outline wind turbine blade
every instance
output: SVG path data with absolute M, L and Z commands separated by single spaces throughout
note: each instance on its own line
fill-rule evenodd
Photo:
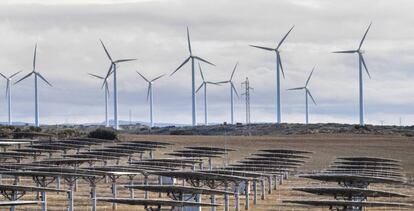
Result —
M 32 75 L 34 72 L 33 71 L 31 72 L 19 80 L 14 83 L 15 84 L 16 84 L 25 79 Z
M 105 78 L 94 74 L 88 73 L 89 75 L 95 77 L 99 79 L 103 79 Z
M 138 60 L 136 59 L 120 59 L 113 62 L 116 63 L 120 63 L 125 62 Z
M 280 55 L 277 56 L 279 56 L 278 63 L 279 63 L 283 78 L 285 79 L 285 76 L 283 66 L 282 64 Z
M 291 88 L 286 90 L 301 90 L 306 88 L 304 87 L 298 87 L 296 88 Z
M 205 80 L 202 70 L 200 63 L 198 61 L 198 64 L 200 72 L 203 82 L 205 82 Z
M 347 50 L 345 51 L 335 51 L 331 53 L 355 53 L 358 51 L 356 50 Z
M 239 95 L 232 81 L 231 83 L 230 81 L 231 85 L 232 88 L 236 94 L 236 95 L 239 99 Z
M 147 91 L 147 102 L 149 99 L 150 92 L 151 84 L 150 83 L 149 83 Z
M 192 55 L 192 51 L 191 47 L 190 38 L 189 29 L 187 25 L 187 34 L 188 46 L 190 55 Z
M 100 41 L 102 45 L 102 46 L 104 49 L 104 50 L 108 57 L 111 62 L 113 62 L 113 61 L 109 53 L 102 40 L 100 38 Z
M 37 50 L 37 44 L 36 42 L 34 52 L 33 67 L 33 72 L 35 69 L 36 60 Z
M 231 81 L 222 81 L 218 82 L 215 83 L 219 84 L 229 83 Z
M 105 90 L 107 94 L 108 98 L 110 96 L 109 87 L 108 88 L 108 83 L 106 82 L 104 86 L 105 86 Z
M 10 80 L 7 80 L 6 91 L 6 97 L 8 97 L 8 93 L 9 94 L 8 92 L 10 87 Z
M 40 73 L 36 73 L 40 78 L 50 86 L 53 87 L 52 84 L 47 81 Z
M 143 79 L 149 83 L 150 81 L 146 78 L 140 73 L 137 71 L 136 71 Z
M 306 90 L 311 99 L 316 106 L 317 104 L 313 97 L 308 89 Z
M 294 26 L 291 27 L 291 28 L 282 39 L 278 44 L 278 47 L 277 45 L 276 50 L 280 49 L 279 48 L 287 37 L 292 30 L 293 30 Z
M 265 47 L 254 45 L 248 45 L 252 47 L 261 49 L 271 51 L 275 51 L 275 49 L 267 47 Z
M 0 74 L 1 76 L 7 80 L 9 79 L 4 75 L 1 73 Z
M 193 56 L 194 58 L 201 61 L 214 66 L 216 65 L 208 61 L 197 56 Z
M 315 68 L 314 66 L 306 82 L 305 86 L 306 88 L 311 78 Z
M 176 70 L 170 74 L 171 77 L 174 73 L 175 75 L 175 71 L 176 72 L 189 61 L 191 57 L 189 57 L 177 68 L 176 69 Z
M 196 93 L 198 93 L 198 92 L 203 86 L 204 85 L 205 87 L 205 82 L 202 82 L 204 83 L 200 83 L 202 84 L 197 88 Z
M 215 85 L 221 86 L 221 84 L 217 82 L 213 82 L 207 81 L 204 83 Z
M 23 71 L 19 71 L 15 73 L 10 76 L 10 78 L 12 78 L 21 72 Z
M 106 75 L 103 82 L 102 87 L 103 89 L 104 84 L 108 82 L 107 81 L 108 77 L 112 74 L 112 71 L 111 71 L 113 67 L 114 63 L 111 63 Z
M 164 76 L 166 75 L 164 74 L 161 75 L 157 77 L 150 81 L 153 82 L 163 77 Z
M 235 72 L 238 65 L 238 62 L 237 62 L 234 67 L 229 81 L 231 81 L 233 77 Z
M 360 56 L 361 60 L 364 67 L 370 79 L 371 79 L 371 76 L 369 72 L 366 64 L 363 56 L 361 54 Z
M 366 30 L 366 31 L 359 45 L 358 50 L 362 47 L 363 43 L 370 28 L 372 24 L 372 22 L 371 22 Z

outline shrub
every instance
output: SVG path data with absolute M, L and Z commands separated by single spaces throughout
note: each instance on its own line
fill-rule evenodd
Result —
M 95 138 L 102 139 L 113 140 L 117 139 L 117 132 L 111 129 L 101 128 L 99 128 L 95 130 L 90 132 L 88 135 L 89 138 Z

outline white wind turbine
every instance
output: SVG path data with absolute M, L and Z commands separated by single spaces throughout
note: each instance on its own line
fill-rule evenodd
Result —
M 149 99 L 150 109 L 150 124 L 151 128 L 154 127 L 153 114 L 153 86 L 154 82 L 164 76 L 165 74 L 159 76 L 151 80 L 149 80 L 142 75 L 142 74 L 137 71 L 137 73 L 148 83 L 147 98 L 147 102 Z
M 36 57 L 37 45 L 36 43 L 34 51 L 33 68 L 32 72 L 31 72 L 16 82 L 14 83 L 16 84 L 25 79 L 29 77 L 33 74 L 34 74 L 34 84 L 35 88 L 34 92 L 35 96 L 35 126 L 39 127 L 39 113 L 38 94 L 38 77 L 50 86 L 52 86 L 40 73 L 36 71 Z
M 279 49 L 282 44 L 294 27 L 293 25 L 291 28 L 281 40 L 278 44 L 276 48 L 272 48 L 259 46 L 255 45 L 251 45 L 249 46 L 253 47 L 269 51 L 274 51 L 276 54 L 276 105 L 277 123 L 280 124 L 281 122 L 281 109 L 280 90 L 280 70 L 282 73 L 283 77 L 285 77 L 281 59 L 280 54 L 281 51 Z
M 206 126 L 208 123 L 208 116 L 207 99 L 207 84 L 218 85 L 219 85 L 218 83 L 209 81 L 205 81 L 205 80 L 200 63 L 198 63 L 201 76 L 203 81 L 196 91 L 196 93 L 202 88 L 204 87 L 204 122 Z
M 190 53 L 189 57 L 186 59 L 184 61 L 175 71 L 170 74 L 171 77 L 175 72 L 176 72 L 183 66 L 191 59 L 191 64 L 192 70 L 191 68 L 192 82 L 192 125 L 195 126 L 196 124 L 196 109 L 195 86 L 195 60 L 200 60 L 198 61 L 204 62 L 211 65 L 215 65 L 210 62 L 197 56 L 194 56 L 192 52 L 190 40 L 189 30 L 187 26 L 187 37 L 189 53 Z
M 118 110 L 118 104 L 117 77 L 117 64 L 120 63 L 124 62 L 133 61 L 137 59 L 123 59 L 113 60 L 104 44 L 102 40 L 100 40 L 101 43 L 107 56 L 111 63 L 109 69 L 105 78 L 102 86 L 104 86 L 104 82 L 105 84 L 107 80 L 110 75 L 113 74 L 114 97 L 114 127 L 117 131 L 119 129 Z
M 218 84 L 230 83 L 230 101 L 231 119 L 231 124 L 234 124 L 234 101 L 233 90 L 237 96 L 238 98 L 239 96 L 235 87 L 232 80 L 235 72 L 238 65 L 238 61 L 235 65 L 229 80 L 225 81 L 218 82 Z
M 363 59 L 364 50 L 361 50 L 361 48 L 368 32 L 372 24 L 372 22 L 371 22 L 366 30 L 364 35 L 362 39 L 359 44 L 358 48 L 356 50 L 338 51 L 332 52 L 335 53 L 352 53 L 352 54 L 356 53 L 358 55 L 359 61 L 358 59 L 359 65 L 359 111 L 360 121 L 359 125 L 364 127 L 364 108 L 363 89 L 363 73 L 362 66 L 363 66 L 369 78 L 371 78 L 370 74 L 367 68 L 364 58 Z
M 107 79 L 106 81 L 104 77 L 89 73 L 90 76 L 100 79 L 104 81 L 104 91 L 105 95 L 104 93 L 105 101 L 104 100 L 105 104 L 105 126 L 108 127 L 109 127 L 108 112 L 108 105 L 109 93 L 109 89 Z
M 17 75 L 17 74 L 21 72 L 22 71 L 19 71 L 13 74 L 9 77 L 7 77 L 1 73 L 0 74 L 7 82 L 6 89 L 6 96 L 8 100 L 8 125 L 12 125 L 12 119 L 11 112 L 12 114 L 11 107 L 11 99 L 12 101 L 11 93 L 12 83 L 11 85 L 12 79 L 13 77 Z
M 304 87 L 292 88 L 287 90 L 305 90 L 305 96 L 306 118 L 306 124 L 310 123 L 309 122 L 308 107 L 308 95 L 316 106 L 316 103 L 312 95 L 311 94 L 310 90 L 308 89 L 308 85 L 314 71 L 315 67 L 314 67 L 309 75 Z

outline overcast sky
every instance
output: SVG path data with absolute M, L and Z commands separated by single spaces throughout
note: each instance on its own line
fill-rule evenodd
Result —
M 240 83 L 248 76 L 254 91 L 251 95 L 252 122 L 275 122 L 275 58 L 274 53 L 251 48 L 249 44 L 275 47 L 284 34 L 295 24 L 295 27 L 281 48 L 286 79 L 282 81 L 282 122 L 304 122 L 304 91 L 286 91 L 286 89 L 304 85 L 312 67 L 317 66 L 309 87 L 318 104 L 310 106 L 310 122 L 335 122 L 358 123 L 358 69 L 357 56 L 332 54 L 336 50 L 356 49 L 370 20 L 373 24 L 364 44 L 365 57 L 372 79 L 364 73 L 365 110 L 367 123 L 378 124 L 383 120 L 387 124 L 398 124 L 401 116 L 403 124 L 414 124 L 414 73 L 412 67 L 414 63 L 414 18 L 412 1 L 360 0 L 341 1 L 337 0 L 287 0 L 283 1 L 267 0 L 198 1 L 184 0 L 135 1 L 131 0 L 2 0 L 0 4 L 0 56 L 1 72 L 8 75 L 20 70 L 24 71 L 16 79 L 31 71 L 34 44 L 38 43 L 37 70 L 53 84 L 52 89 L 43 83 L 39 84 L 40 102 L 40 122 L 51 124 L 100 122 L 104 120 L 104 99 L 100 81 L 88 76 L 88 72 L 102 75 L 106 73 L 109 62 L 98 40 L 104 41 L 113 58 L 138 58 L 133 62 L 122 64 L 118 70 L 120 120 L 129 120 L 130 110 L 133 120 L 148 121 L 149 108 L 146 99 L 147 84 L 137 75 L 136 70 L 150 78 L 163 74 L 169 74 L 154 85 L 155 122 L 191 123 L 191 83 L 190 64 L 172 76 L 168 76 L 188 55 L 186 43 L 186 25 L 190 28 L 193 53 L 214 63 L 215 67 L 203 64 L 206 80 L 217 81 L 227 80 L 235 63 L 240 63 L 234 78 L 238 93 L 242 92 Z M 33 77 L 13 86 L 13 115 L 15 121 L 33 122 L 34 104 L 34 88 Z M 208 86 L 209 122 L 230 121 L 229 86 Z M 244 98 L 235 99 L 236 122 L 244 122 Z M 7 103 L 2 90 L 0 98 L 0 121 L 7 121 Z M 197 99 L 198 123 L 203 122 L 203 99 L 200 91 Z M 197 87 L 202 80 L 197 71 Z M 1 89 L 5 90 L 5 79 L 0 84 Z M 112 117 L 112 97 L 110 111 Z M 113 96 L 111 79 L 110 89 Z

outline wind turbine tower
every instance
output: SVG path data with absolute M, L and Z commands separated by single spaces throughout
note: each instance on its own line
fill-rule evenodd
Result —
M 40 73 L 36 71 L 36 61 L 37 49 L 37 45 L 36 43 L 34 50 L 33 68 L 32 72 L 31 72 L 16 82 L 14 83 L 16 84 L 31 76 L 32 75 L 34 75 L 34 86 L 35 104 L 35 126 L 38 127 L 40 126 L 39 121 L 39 113 L 38 94 L 38 77 L 50 86 L 52 86 Z
M 207 96 L 207 84 L 218 85 L 219 85 L 218 83 L 209 81 L 206 81 L 204 77 L 200 63 L 199 64 L 199 68 L 202 80 L 202 82 L 201 84 L 196 91 L 196 93 L 202 88 L 204 87 L 204 124 L 207 125 L 208 123 L 208 113 Z
M 275 52 L 276 58 L 276 115 L 277 123 L 280 124 L 281 122 L 281 108 L 280 89 L 280 71 L 282 74 L 283 78 L 285 78 L 282 62 L 280 54 L 280 47 L 294 27 L 293 25 L 291 28 L 281 40 L 278 44 L 276 48 L 272 48 L 259 46 L 255 45 L 249 45 L 252 47 L 258 48 L 264 50 L 271 51 Z
M 231 124 L 234 124 L 234 98 L 233 91 L 239 98 L 239 96 L 232 80 L 235 72 L 237 68 L 238 64 L 238 62 L 237 62 L 234 67 L 231 75 L 229 80 L 225 81 L 218 82 L 217 84 L 223 84 L 228 83 L 230 86 L 230 104 L 231 120 Z
M 90 76 L 100 79 L 104 81 L 104 88 L 105 96 L 104 94 L 105 100 L 105 126 L 108 127 L 109 127 L 108 110 L 109 91 L 108 82 L 104 77 L 89 73 Z
M 100 40 L 102 46 L 107 56 L 110 61 L 110 66 L 105 78 L 102 87 L 105 84 L 108 78 L 111 74 L 113 74 L 113 78 L 114 96 L 114 127 L 117 131 L 119 128 L 118 109 L 118 98 L 117 79 L 117 64 L 124 62 L 127 62 L 137 60 L 135 59 L 123 59 L 113 60 L 108 51 L 102 40 Z
M 174 74 L 183 66 L 190 60 L 191 60 L 191 73 L 192 83 L 191 81 L 192 87 L 191 91 L 192 97 L 192 126 L 195 126 L 196 124 L 196 98 L 195 93 L 196 95 L 195 82 L 195 60 L 197 60 L 214 66 L 214 64 L 204 59 L 197 56 L 193 55 L 191 47 L 189 30 L 187 26 L 187 38 L 189 53 L 189 57 L 186 59 L 184 61 L 175 71 L 170 74 L 171 77 Z
M 316 103 L 309 89 L 308 90 L 308 85 L 314 71 L 315 67 L 314 67 L 311 72 L 305 84 L 306 85 L 302 87 L 292 88 L 287 90 L 305 90 L 305 114 L 306 124 L 310 123 L 309 122 L 309 117 L 308 110 L 309 112 L 308 105 L 308 95 L 316 106 Z
M 371 78 L 371 77 L 364 59 L 363 55 L 365 51 L 361 49 L 367 34 L 372 24 L 372 22 L 371 22 L 366 30 L 364 35 L 359 44 L 358 48 L 356 50 L 336 51 L 332 53 L 341 53 L 356 54 L 358 55 L 359 75 L 359 124 L 360 126 L 364 126 L 364 106 L 363 85 L 363 68 L 364 68 L 369 78 Z
M 13 77 L 17 75 L 17 74 L 21 72 L 22 71 L 18 71 L 10 76 L 11 77 L 6 77 L 4 74 L 0 73 L 1 76 L 7 81 L 6 90 L 6 95 L 8 102 L 8 125 L 12 125 L 12 118 L 11 113 L 12 113 L 11 109 L 12 105 L 11 100 L 12 100 L 11 93 L 12 83 L 11 85 L 12 79 Z
M 164 76 L 165 74 L 159 76 L 151 80 L 149 80 L 142 75 L 142 74 L 137 71 L 138 74 L 148 83 L 147 96 L 147 102 L 149 99 L 150 109 L 150 124 L 151 128 L 154 127 L 153 114 L 153 86 L 154 82 Z

